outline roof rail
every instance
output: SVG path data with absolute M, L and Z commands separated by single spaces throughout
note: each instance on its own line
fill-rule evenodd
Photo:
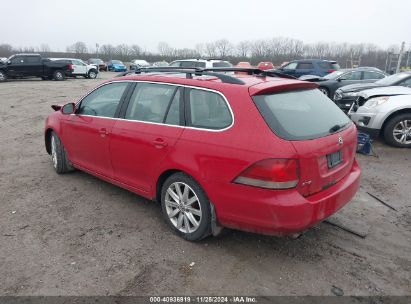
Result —
M 164 73 L 185 73 L 187 78 L 191 79 L 193 75 L 198 76 L 204 75 L 218 77 L 223 83 L 238 84 L 242 85 L 246 83 L 239 78 L 223 73 L 232 72 L 244 72 L 250 75 L 255 75 L 261 77 L 271 76 L 272 77 L 279 77 L 284 78 L 295 79 L 295 77 L 288 75 L 272 70 L 261 70 L 257 68 L 224 67 L 208 68 L 195 67 L 191 68 L 171 67 L 141 67 L 133 71 L 137 74 L 157 72 Z
M 185 73 L 187 78 L 191 79 L 194 73 L 195 76 L 202 76 L 204 75 L 209 76 L 213 76 L 218 78 L 224 83 L 237 84 L 241 85 L 245 84 L 245 82 L 233 76 L 221 73 L 214 73 L 210 71 L 206 71 L 200 68 L 191 68 L 169 67 L 140 67 L 135 70 L 136 74 L 156 72 L 169 73 Z

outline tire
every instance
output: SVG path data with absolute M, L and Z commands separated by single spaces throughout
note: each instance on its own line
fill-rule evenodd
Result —
M 56 70 L 53 74 L 53 78 L 54 80 L 59 81 L 65 80 L 66 77 L 65 76 L 64 72 L 60 70 Z
M 6 73 L 5 72 L 0 70 L 0 82 L 4 82 L 7 81 L 7 77 L 8 78 Z
M 74 170 L 74 168 L 69 160 L 67 156 L 67 154 L 61 141 L 57 134 L 54 132 L 51 133 L 50 142 L 50 148 L 52 159 L 53 166 L 56 172 L 56 173 L 61 174 L 69 172 Z
M 91 79 L 95 79 L 97 76 L 97 71 L 92 69 L 92 70 L 89 71 L 87 77 L 87 78 Z
M 405 147 L 411 148 L 411 113 L 402 113 L 404 114 L 399 114 L 391 118 L 387 123 L 384 128 L 383 133 L 384 139 L 388 144 L 393 146 L 407 148 Z
M 161 202 L 162 212 L 165 220 L 175 233 L 184 239 L 190 241 L 198 241 L 206 237 L 211 234 L 211 209 L 209 201 L 206 194 L 199 184 L 191 177 L 183 173 L 176 173 L 169 177 L 163 184 L 161 192 Z
M 321 87 L 317 88 L 325 95 L 330 98 L 330 94 L 328 89 L 324 87 L 319 86 Z

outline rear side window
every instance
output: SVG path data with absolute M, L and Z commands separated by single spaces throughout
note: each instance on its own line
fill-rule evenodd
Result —
M 333 62 L 317 62 L 318 66 L 322 69 L 329 70 L 339 70 L 340 68 L 341 67 L 337 64 L 339 63 Z
M 229 62 L 223 61 L 218 61 L 220 62 L 215 62 L 213 63 L 213 67 L 232 67 L 232 66 Z
M 126 119 L 159 123 L 163 123 L 171 100 L 174 96 L 178 87 L 164 84 L 143 83 L 139 83 L 133 93 L 126 111 L 125 118 Z
M 39 56 L 27 56 L 26 59 L 26 63 L 39 63 L 41 61 Z
M 118 83 L 111 83 L 103 86 L 97 89 L 92 92 L 82 100 L 79 108 L 76 113 L 78 114 L 113 118 L 123 95 L 128 85 L 128 82 L 120 82 Z
M 383 74 L 377 72 L 369 71 L 364 71 L 363 74 L 363 79 L 381 79 L 385 77 Z
M 308 62 L 306 63 L 298 63 L 297 69 L 313 69 L 313 64 Z
M 231 125 L 233 120 L 232 119 L 231 113 L 226 102 L 222 96 L 214 92 L 196 89 L 191 89 L 189 92 L 189 125 L 195 127 L 210 129 L 222 129 Z
M 344 126 L 348 125 L 350 121 L 346 115 L 328 98 L 317 89 L 292 91 L 274 94 L 253 96 L 253 100 L 266 122 L 273 132 L 282 138 L 288 140 L 299 140 L 312 139 L 325 136 L 332 133 L 330 129 L 337 125 Z

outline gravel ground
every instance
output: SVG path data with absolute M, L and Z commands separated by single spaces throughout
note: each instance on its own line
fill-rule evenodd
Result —
M 114 73 L 102 73 L 97 80 L 73 79 L 62 82 L 34 80 L 12 81 L 0 84 L 0 232 L 0 295 L 239 295 L 332 295 L 331 289 L 335 286 L 343 290 L 345 295 L 411 295 L 411 189 L 411 150 L 391 148 L 380 142 L 375 142 L 375 150 L 380 158 L 359 156 L 359 161 L 363 169 L 362 189 L 352 203 L 342 210 L 347 219 L 363 225 L 368 229 L 366 238 L 361 238 L 329 224 L 322 222 L 297 239 L 270 237 L 230 230 L 218 238 L 208 238 L 199 243 L 186 242 L 173 234 L 162 220 L 159 205 L 82 172 L 58 175 L 53 170 L 50 158 L 44 148 L 43 132 L 44 120 L 51 111 L 50 105 L 75 100 L 106 78 L 112 77 Z M 390 209 L 368 196 L 367 191 L 383 199 L 398 211 Z

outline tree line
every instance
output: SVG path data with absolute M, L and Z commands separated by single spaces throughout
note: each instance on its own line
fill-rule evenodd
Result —
M 294 59 L 313 58 L 336 60 L 342 67 L 350 67 L 358 65 L 365 66 L 374 66 L 385 70 L 389 54 L 395 54 L 399 52 L 399 46 L 393 45 L 387 48 L 383 48 L 371 43 L 344 43 L 328 42 L 306 43 L 300 40 L 284 37 L 273 37 L 275 38 L 240 42 L 235 44 L 226 39 L 221 39 L 211 42 L 195 44 L 193 48 L 176 48 L 165 42 L 159 42 L 158 46 L 156 51 L 148 51 L 136 44 L 129 45 L 125 44 L 114 45 L 110 44 L 104 44 L 98 47 L 88 48 L 86 43 L 79 41 L 67 47 L 65 52 L 53 52 L 48 45 L 44 43 L 37 47 L 31 47 L 15 48 L 8 44 L 0 44 L 0 57 L 7 57 L 15 53 L 37 52 L 47 57 L 76 57 L 84 60 L 93 57 L 98 57 L 104 60 L 116 59 L 128 62 L 134 59 L 145 59 L 150 62 L 159 61 L 165 61 L 169 62 L 177 59 L 200 58 L 217 58 L 227 60 L 235 64 L 241 61 L 248 61 L 255 65 L 262 61 L 269 61 L 277 65 Z M 410 50 L 403 55 L 402 66 L 411 65 Z

